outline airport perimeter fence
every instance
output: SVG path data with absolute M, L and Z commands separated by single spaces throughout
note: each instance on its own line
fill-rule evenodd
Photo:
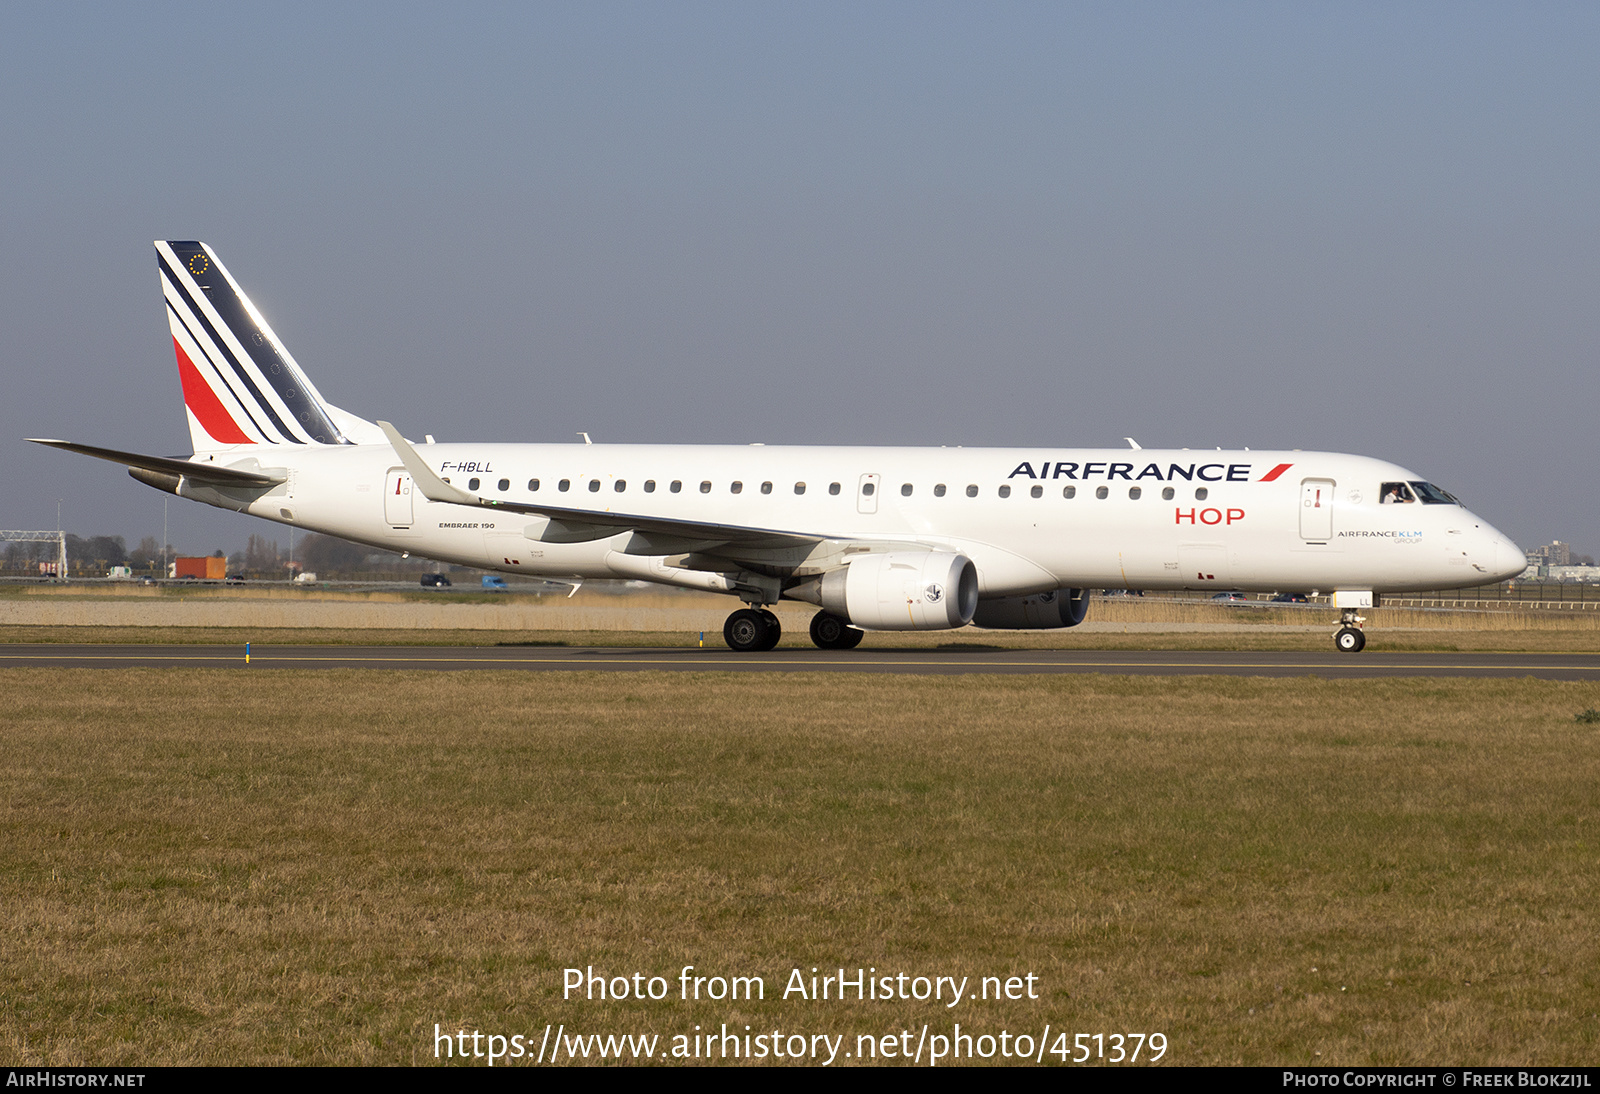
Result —
M 1379 605 L 1391 607 L 1473 610 L 1518 609 L 1600 611 L 1600 584 L 1573 582 L 1510 581 L 1498 584 L 1446 590 L 1434 590 L 1379 595 Z M 1125 590 L 1098 590 L 1098 594 L 1105 597 L 1136 597 L 1145 599 L 1204 603 L 1216 598 L 1191 590 L 1129 592 Z M 1293 604 L 1273 603 L 1271 594 L 1251 593 L 1242 604 L 1292 608 Z M 1325 607 L 1328 596 L 1324 594 L 1311 599 L 1310 606 Z
M 1494 585 L 1381 596 L 1383 605 L 1398 607 L 1453 608 L 1531 608 L 1565 610 L 1600 610 L 1600 584 L 1576 582 L 1511 581 Z

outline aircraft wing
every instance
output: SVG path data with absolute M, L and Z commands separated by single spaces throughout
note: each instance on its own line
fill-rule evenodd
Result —
M 241 487 L 246 486 L 271 487 L 286 481 L 285 476 L 243 470 L 210 463 L 201 463 L 178 457 L 161 457 L 125 452 L 53 439 L 26 438 L 31 442 L 125 465 L 131 469 L 139 469 L 169 475 L 179 475 L 210 485 Z
M 800 534 L 783 530 L 683 520 L 653 516 L 525 503 L 483 497 L 442 481 L 390 422 L 378 421 L 419 491 L 429 500 L 550 518 L 550 525 L 543 538 L 553 541 L 580 541 L 632 531 L 712 544 L 731 544 L 754 549 L 776 549 L 813 546 L 833 537 Z

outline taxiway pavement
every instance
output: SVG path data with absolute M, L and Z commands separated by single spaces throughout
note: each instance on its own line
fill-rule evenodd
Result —
M 1369 651 L 1354 655 L 1335 652 L 1017 650 L 976 648 L 836 651 L 781 649 L 762 654 L 738 654 L 723 648 L 629 648 L 510 646 L 482 647 L 320 646 L 253 646 L 247 664 L 243 646 L 0 644 L 0 667 L 93 667 L 232 668 L 242 671 L 300 668 L 449 670 L 900 673 L 905 674 L 1039 674 L 1094 673 L 1142 675 L 1224 675 L 1280 677 L 1369 678 L 1398 676 L 1512 678 L 1600 681 L 1600 653 L 1421 653 Z

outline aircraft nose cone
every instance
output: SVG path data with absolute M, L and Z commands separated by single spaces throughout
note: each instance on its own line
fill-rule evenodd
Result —
M 1497 580 L 1507 580 L 1517 577 L 1526 569 L 1527 563 L 1526 556 L 1520 547 L 1496 530 L 1492 532 L 1493 545 L 1492 557 Z

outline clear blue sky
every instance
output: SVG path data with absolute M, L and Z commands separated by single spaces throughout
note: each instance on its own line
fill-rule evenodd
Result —
M 1304 447 L 1393 458 L 1444 485 L 1526 546 L 1558 537 L 1600 554 L 1600 511 L 1594 503 L 1600 314 L 1600 8 L 1592 4 L 842 4 L 278 5 L 10 5 L 0 10 L 0 324 L 6 393 L 0 404 L 0 527 L 53 527 L 59 497 L 69 532 L 159 536 L 162 497 L 109 466 L 23 444 L 33 434 L 166 454 L 188 449 L 150 240 L 198 237 L 211 243 L 329 398 L 357 413 L 449 439 L 706 442 L 1077 445 Z M 172 541 L 184 551 L 234 550 L 267 524 L 174 500 Z

